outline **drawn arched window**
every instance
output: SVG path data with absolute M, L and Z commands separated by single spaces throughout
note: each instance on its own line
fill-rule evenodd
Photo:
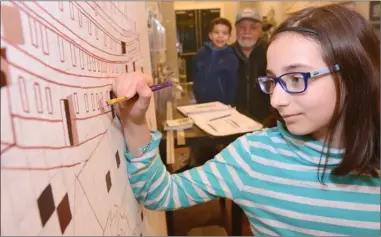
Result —
M 47 110 L 49 114 L 53 114 L 53 106 L 52 102 L 51 91 L 49 87 L 45 87 L 46 100 L 47 106 Z
M 23 109 L 24 112 L 28 113 L 30 112 L 29 110 L 28 97 L 25 83 L 25 79 L 21 76 L 19 76 L 18 79 L 19 91 L 21 99 L 21 101 Z
M 96 99 L 97 109 L 99 110 L 100 109 L 99 106 L 99 95 L 100 94 L 96 93 Z
M 41 36 L 42 48 L 43 52 L 45 55 L 49 55 L 48 33 L 48 30 L 46 26 L 41 24 L 40 23 Z
M 89 108 L 88 99 L 87 93 L 84 94 L 84 98 L 85 104 L 86 112 L 89 112 Z
M 127 74 L 128 72 L 128 65 L 126 63 L 125 68 Z
M 78 12 L 78 23 L 81 28 L 83 24 L 83 15 L 81 11 L 80 10 L 76 11 Z
M 71 42 L 70 45 L 71 55 L 72 63 L 73 67 L 76 67 L 76 48 Z
M 32 44 L 33 45 L 38 48 L 37 30 L 37 23 L 35 19 L 30 16 L 29 17 L 28 19 L 29 23 L 29 28 L 30 36 Z
M 58 47 L 60 56 L 60 60 L 61 62 L 65 62 L 64 53 L 64 42 L 62 37 L 61 37 L 57 34 Z
M 95 106 L 94 95 L 95 94 L 91 93 L 91 98 L 92 106 L 92 110 L 95 111 Z
M 71 1 L 69 2 L 70 8 L 70 16 L 72 20 L 76 19 L 74 17 L 74 6 L 72 2 Z
M 59 1 L 58 4 L 60 10 L 63 11 L 64 7 L 63 9 L 63 2 L 61 1 Z
M 102 105 L 104 101 L 103 98 L 103 92 L 100 92 L 100 100 L 102 103 Z
M 142 65 L 141 68 L 141 72 L 144 73 L 144 69 Z
M 79 104 L 78 100 L 77 93 L 74 93 L 74 97 L 73 95 L 74 99 L 73 100 L 74 108 L 76 113 L 79 114 Z
M 42 100 L 40 86 L 36 81 L 34 84 L 34 86 L 35 102 L 37 111 L 38 113 L 42 113 L 43 111 L 42 104 Z

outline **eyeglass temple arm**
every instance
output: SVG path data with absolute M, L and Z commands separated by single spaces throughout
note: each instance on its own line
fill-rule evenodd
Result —
M 339 71 L 340 69 L 339 65 L 336 64 L 336 65 L 329 67 L 318 70 L 317 70 L 310 72 L 310 76 L 313 77 L 314 77 L 326 74 L 332 72 Z

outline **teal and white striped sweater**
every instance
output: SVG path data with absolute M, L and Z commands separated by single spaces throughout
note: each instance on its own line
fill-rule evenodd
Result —
M 149 209 L 156 210 L 170 210 L 188 207 L 200 203 L 219 197 L 223 197 L 231 199 L 241 207 L 249 219 L 254 235 L 266 235 L 299 236 L 312 235 L 316 236 L 333 235 L 380 236 L 380 179 L 363 176 L 357 178 L 353 175 L 348 175 L 344 177 L 336 177 L 328 173 L 332 167 L 339 163 L 343 154 L 343 150 L 336 149 L 332 150 L 332 155 L 328 162 L 329 166 L 324 181 L 326 185 L 322 185 L 318 180 L 317 169 L 323 144 L 306 137 L 300 137 L 290 134 L 280 122 L 276 127 L 247 134 L 239 138 L 227 147 L 211 160 L 202 166 L 177 174 L 169 175 L 158 154 L 158 148 L 161 136 L 160 132 L 152 132 L 153 141 L 148 153 L 139 158 L 133 158 L 126 152 L 129 177 L 133 191 L 138 199 Z

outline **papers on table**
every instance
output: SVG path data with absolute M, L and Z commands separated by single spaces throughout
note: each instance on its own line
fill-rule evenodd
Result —
M 213 102 L 213 103 L 190 105 L 188 106 L 178 107 L 178 110 L 189 117 L 193 119 L 194 123 L 201 129 L 206 132 L 214 136 L 224 136 L 241 133 L 251 132 L 262 128 L 262 124 L 259 123 L 244 115 L 240 113 L 235 109 L 218 102 Z
M 219 111 L 230 109 L 231 107 L 219 102 L 211 102 L 209 103 L 196 104 L 190 105 L 177 107 L 177 108 L 180 112 L 186 116 L 188 116 L 194 114 Z

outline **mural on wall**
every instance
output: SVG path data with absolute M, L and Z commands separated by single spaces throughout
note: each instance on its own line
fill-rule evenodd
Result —
M 136 20 L 136 14 L 145 10 L 144 2 L 110 1 L 105 2 L 87 1 L 82 2 L 70 1 L 1 1 L 1 235 L 125 235 L 134 236 L 147 235 L 150 228 L 147 221 L 147 211 L 139 205 L 132 192 L 126 171 L 127 165 L 124 158 L 125 146 L 122 131 L 113 109 L 109 106 L 102 107 L 100 102 L 110 99 L 113 79 L 121 73 L 145 69 L 149 71 L 150 66 L 149 53 L 141 49 L 148 48 L 148 38 L 146 25 Z M 154 120 L 154 109 L 150 111 Z

